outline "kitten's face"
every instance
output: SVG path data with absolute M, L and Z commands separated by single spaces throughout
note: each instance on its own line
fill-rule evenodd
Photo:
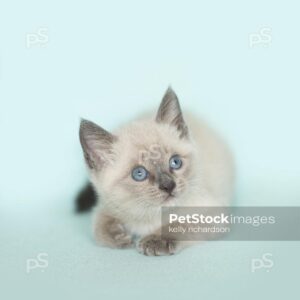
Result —
M 107 165 L 99 179 L 102 190 L 106 196 L 105 198 L 117 202 L 129 201 L 133 204 L 144 204 L 148 206 L 174 205 L 181 196 L 187 192 L 188 186 L 188 182 L 193 180 L 193 166 L 195 165 L 194 148 L 188 140 L 180 138 L 177 131 L 164 124 L 158 124 L 154 121 L 146 121 L 130 125 L 122 130 L 118 136 L 118 140 L 112 149 L 114 158 L 111 164 Z
M 178 204 L 183 197 L 189 192 L 189 185 L 193 182 L 195 161 L 195 150 L 188 136 L 188 131 L 183 119 L 178 100 L 174 92 L 169 88 L 163 99 L 155 120 L 140 121 L 123 128 L 114 136 L 92 123 L 84 120 L 81 126 L 80 136 L 86 160 L 90 170 L 93 183 L 102 199 L 106 204 L 119 209 L 125 212 L 133 209 L 141 211 L 151 208 Z

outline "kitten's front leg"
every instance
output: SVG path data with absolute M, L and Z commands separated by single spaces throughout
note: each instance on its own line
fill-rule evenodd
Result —
M 140 240 L 137 245 L 137 250 L 141 253 L 148 256 L 162 256 L 171 255 L 175 254 L 178 245 L 178 241 L 175 240 L 167 237 L 162 237 L 159 235 L 154 234 L 145 237 Z
M 189 246 L 195 244 L 192 240 L 192 238 L 190 242 L 186 241 L 182 241 L 178 239 L 178 234 L 169 232 L 163 229 L 168 229 L 168 225 L 164 225 L 164 226 L 155 232 L 143 238 L 138 242 L 136 246 L 138 251 L 143 254 L 149 256 L 161 256 L 172 255 L 179 252 Z
M 132 237 L 126 230 L 125 226 L 117 219 L 106 214 L 100 212 L 96 217 L 94 227 L 94 234 L 97 242 L 98 242 L 102 245 L 107 246 L 113 248 L 127 248 L 133 246 L 133 241 Z

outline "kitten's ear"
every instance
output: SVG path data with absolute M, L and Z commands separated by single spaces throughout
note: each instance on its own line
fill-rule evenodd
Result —
M 90 169 L 100 170 L 103 165 L 109 160 L 109 155 L 111 152 L 113 142 L 116 140 L 116 137 L 99 126 L 92 122 L 83 119 L 81 121 L 79 135 L 81 144 L 86 162 Z
M 188 129 L 183 118 L 178 98 L 174 91 L 173 91 L 171 87 L 169 87 L 166 92 L 163 98 L 157 113 L 156 120 L 157 122 L 162 123 L 166 123 L 176 127 L 180 134 L 180 137 L 188 137 Z

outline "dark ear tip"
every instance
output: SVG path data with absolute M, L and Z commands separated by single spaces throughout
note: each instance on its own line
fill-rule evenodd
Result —
M 80 133 L 82 133 L 86 131 L 88 132 L 89 131 L 93 131 L 96 129 L 94 128 L 99 128 L 99 126 L 92 122 L 86 119 L 81 118 L 80 123 L 80 130 L 79 128 Z
M 175 95 L 177 97 L 175 92 L 171 85 L 169 85 L 167 89 L 165 94 L 168 95 L 168 94 L 171 95 Z
M 80 141 L 82 145 L 86 142 L 85 141 L 87 134 L 93 130 L 93 125 L 94 125 L 91 121 L 81 118 L 80 120 L 79 133 Z
M 81 118 L 80 121 L 80 128 L 81 128 L 89 124 L 90 122 L 91 124 L 91 122 L 83 118 Z
M 168 91 L 173 91 L 173 89 L 171 84 L 169 84 L 167 90 Z
M 84 127 L 85 128 L 87 120 L 86 120 L 82 118 L 80 120 L 79 130 L 80 136 L 82 135 L 83 131 Z
M 179 100 L 177 95 L 171 86 L 170 84 L 166 91 L 163 97 L 162 103 L 169 102 L 175 102 L 177 106 L 178 104 L 179 106 Z

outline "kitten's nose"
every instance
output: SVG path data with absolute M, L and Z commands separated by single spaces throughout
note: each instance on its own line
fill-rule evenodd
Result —
M 159 189 L 160 189 L 168 193 L 169 194 L 171 194 L 175 187 L 176 187 L 176 183 L 175 182 L 172 178 L 171 176 L 166 173 L 161 173 L 159 177 Z

